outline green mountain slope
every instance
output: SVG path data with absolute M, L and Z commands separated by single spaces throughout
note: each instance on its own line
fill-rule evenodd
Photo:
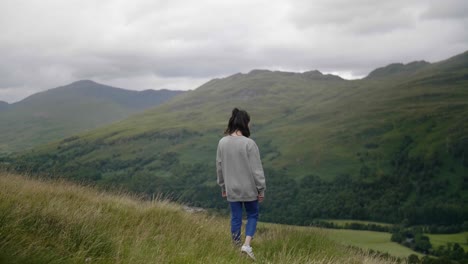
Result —
M 216 208 L 224 208 L 217 198 L 219 190 L 215 183 L 214 157 L 217 145 L 233 107 L 245 108 L 252 115 L 252 138 L 259 144 L 268 180 L 267 200 L 263 210 L 264 220 L 284 223 L 309 224 L 315 218 L 349 218 L 411 224 L 461 225 L 468 217 L 468 52 L 441 62 L 427 65 L 419 70 L 392 78 L 347 81 L 333 75 L 323 75 L 317 71 L 303 73 L 273 72 L 265 70 L 255 70 L 247 74 L 236 74 L 226 78 L 212 80 L 193 91 L 174 98 L 171 102 L 111 125 L 50 144 L 5 161 L 11 168 L 52 175 L 56 173 L 78 180 L 89 180 L 103 186 L 115 185 L 150 195 L 159 192 L 171 194 L 175 198 L 195 205 Z
M 232 246 L 230 239 L 229 219 L 204 213 L 191 213 L 186 211 L 183 206 L 161 200 L 145 201 L 129 195 L 100 192 L 92 188 L 80 186 L 60 181 L 41 181 L 0 172 L 0 208 L 2 213 L 0 217 L 0 263 L 160 263 L 252 263 L 251 260 L 239 254 L 239 248 Z M 316 228 L 306 228 L 259 223 L 256 236 L 252 243 L 259 263 L 365 263 L 382 264 L 399 263 L 395 260 L 348 248 L 330 239 L 326 231 Z M 411 251 L 395 243 L 391 243 L 402 252 L 412 253 Z
M 122 119 L 132 114 L 158 105 L 181 93 L 181 91 L 162 90 L 158 91 L 150 90 L 139 92 L 112 87 L 85 80 L 75 82 L 69 85 L 52 89 L 32 95 L 19 102 L 7 105 L 0 104 L 0 124 L 0 152 L 20 151 L 33 146 L 55 140 Z

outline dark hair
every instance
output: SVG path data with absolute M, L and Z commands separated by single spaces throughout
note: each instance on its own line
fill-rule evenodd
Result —
M 248 125 L 250 121 L 250 117 L 248 113 L 244 110 L 240 110 L 237 108 L 232 109 L 232 114 L 229 120 L 228 125 L 224 133 L 225 135 L 229 135 L 233 133 L 237 130 L 241 132 L 243 136 L 248 137 L 250 136 L 250 130 Z

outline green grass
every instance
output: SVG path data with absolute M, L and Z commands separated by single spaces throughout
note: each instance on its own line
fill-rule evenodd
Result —
M 329 229 L 326 231 L 330 233 L 330 237 L 337 241 L 341 241 L 342 243 L 357 246 L 363 248 L 367 248 L 389 253 L 390 254 L 396 256 L 407 256 L 410 254 L 422 255 L 406 247 L 404 247 L 396 243 L 390 241 L 391 234 L 384 232 L 379 232 L 355 230 Z M 434 250 L 440 246 L 445 246 L 449 243 L 453 244 L 457 243 L 467 251 L 468 249 L 468 232 L 461 232 L 463 233 L 449 234 L 426 234 L 430 239 L 430 241 Z M 386 226 L 392 226 L 392 224 L 368 221 L 354 220 L 324 219 L 322 221 L 330 222 L 342 227 L 343 227 L 347 224 L 356 223 L 365 224 L 363 225 L 372 224 Z
M 338 226 L 343 227 L 347 224 L 357 223 L 359 224 L 368 225 L 372 224 L 376 225 L 389 227 L 394 226 L 391 224 L 378 222 L 366 221 L 359 220 L 355 220 L 349 219 L 351 220 L 330 219 L 322 219 L 322 221 L 333 223 Z
M 229 221 L 226 217 L 215 216 L 205 213 L 190 213 L 185 211 L 182 206 L 161 200 L 143 201 L 137 197 L 126 194 L 112 194 L 103 192 L 91 187 L 84 187 L 62 181 L 51 181 L 39 180 L 0 172 L 0 211 L 0 263 L 251 263 L 250 260 L 240 255 L 238 250 L 231 245 L 229 231 Z M 259 263 L 395 263 L 344 246 L 329 238 L 329 233 L 320 229 L 288 226 L 260 223 L 253 245 Z
M 468 232 L 461 232 L 463 233 L 451 234 L 426 234 L 430 239 L 431 244 L 432 242 L 433 248 L 436 248 L 440 246 L 446 246 L 448 242 L 449 243 L 453 243 L 451 244 L 458 243 L 466 252 L 468 249 Z
M 327 229 L 327 236 L 336 241 L 342 243 L 346 245 L 350 245 L 366 249 L 371 249 L 387 253 L 394 256 L 405 257 L 409 256 L 411 254 L 415 254 L 419 256 L 423 256 L 421 254 L 401 245 L 390 240 L 391 236 L 391 233 L 368 231 L 355 230 L 335 229 Z

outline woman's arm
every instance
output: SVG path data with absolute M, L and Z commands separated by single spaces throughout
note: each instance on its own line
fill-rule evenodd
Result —
M 225 187 L 224 176 L 222 170 L 222 164 L 221 153 L 219 145 L 218 145 L 216 161 L 217 175 L 217 184 L 221 187 L 222 191 L 222 196 L 225 197 L 226 195 L 226 191 Z
M 249 149 L 248 150 L 249 160 L 252 172 L 253 177 L 255 182 L 258 193 L 259 199 L 263 200 L 265 189 L 266 191 L 266 184 L 263 167 L 261 162 L 260 155 L 258 147 L 254 141 L 252 141 L 252 143 Z

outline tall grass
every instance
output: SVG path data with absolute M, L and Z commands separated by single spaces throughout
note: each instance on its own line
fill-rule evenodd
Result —
M 94 188 L 81 186 L 63 181 L 46 181 L 0 172 L 0 263 L 250 263 L 250 260 L 240 255 L 239 250 L 232 245 L 230 240 L 228 219 L 203 213 L 191 213 L 184 211 L 183 206 L 162 200 L 154 201 L 144 201 L 132 195 L 105 193 Z M 395 260 L 382 259 L 377 256 L 347 248 L 327 238 L 322 230 L 260 223 L 257 234 L 252 245 L 260 263 L 395 263 Z

